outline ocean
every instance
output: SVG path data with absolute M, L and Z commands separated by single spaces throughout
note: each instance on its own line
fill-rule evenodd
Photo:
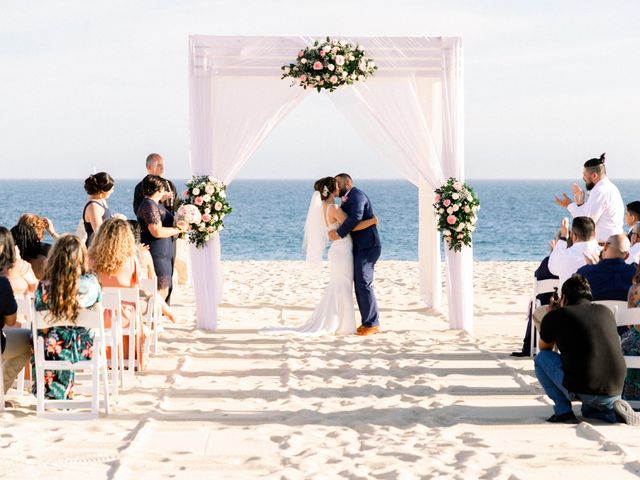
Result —
M 481 202 L 477 230 L 474 237 L 474 260 L 539 260 L 548 253 L 549 243 L 567 212 L 553 202 L 553 195 L 571 191 L 571 180 L 468 180 L 469 184 L 476 190 Z M 304 258 L 302 243 L 304 223 L 314 180 L 236 180 L 228 188 L 228 195 L 233 211 L 225 220 L 225 229 L 221 234 L 223 260 L 300 260 Z M 12 227 L 23 212 L 31 212 L 51 218 L 58 232 L 75 232 L 86 198 L 82 180 L 0 180 L 0 225 Z M 405 180 L 358 180 L 356 185 L 367 193 L 380 220 L 379 228 L 382 244 L 382 260 L 418 260 L 418 217 L 417 188 Z M 138 180 L 116 180 L 115 190 L 108 202 L 111 210 L 135 219 L 132 209 L 133 190 Z M 624 203 L 640 199 L 640 180 L 617 181 Z M 184 180 L 174 180 L 180 192 L 184 186 Z

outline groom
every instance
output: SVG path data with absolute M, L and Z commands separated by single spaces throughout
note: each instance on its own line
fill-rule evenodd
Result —
M 350 176 L 344 172 L 335 177 L 342 201 L 341 207 L 348 217 L 337 230 L 328 232 L 331 240 L 337 240 L 351 233 L 353 245 L 354 275 L 354 284 L 356 297 L 362 320 L 362 324 L 357 330 L 356 335 L 369 335 L 379 332 L 379 317 L 375 293 L 373 289 L 374 266 L 381 254 L 381 244 L 376 225 L 360 231 L 352 231 L 360 221 L 370 219 L 374 216 L 370 200 L 365 193 L 354 187 Z

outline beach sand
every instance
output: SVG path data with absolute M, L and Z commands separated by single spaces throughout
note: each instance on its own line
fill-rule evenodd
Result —
M 161 351 L 124 391 L 110 416 L 88 421 L 37 420 L 32 396 L 10 397 L 17 406 L 0 414 L 0 477 L 19 479 L 61 476 L 65 478 L 321 478 L 382 479 L 444 478 L 463 479 L 627 479 L 640 475 L 640 429 L 596 422 L 562 426 L 543 422 L 553 411 L 535 378 L 531 359 L 509 358 L 509 353 L 520 348 L 535 264 L 530 262 L 476 262 L 475 266 L 475 335 L 449 330 L 445 315 L 422 307 L 417 290 L 417 262 L 380 262 L 375 273 L 383 333 L 377 335 L 309 338 L 259 336 L 255 331 L 263 326 L 303 324 L 320 297 L 329 271 L 308 272 L 302 262 L 244 262 L 224 262 L 226 284 L 217 333 L 195 331 L 193 290 L 182 287 L 173 296 L 181 322 L 167 326 L 162 335 Z

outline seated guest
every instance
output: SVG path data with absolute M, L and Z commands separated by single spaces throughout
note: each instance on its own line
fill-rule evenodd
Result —
M 640 417 L 621 396 L 626 369 L 613 314 L 607 307 L 591 303 L 592 296 L 587 279 L 577 274 L 566 280 L 562 287 L 559 307 L 548 313 L 542 321 L 539 344 L 540 351 L 534 361 L 536 375 L 545 392 L 554 403 L 554 414 L 546 420 L 553 423 L 578 423 L 571 406 L 573 400 L 582 401 L 582 417 L 603 420 L 610 423 L 621 422 L 640 426 Z M 560 353 L 552 351 L 556 345 Z
M 561 223 L 561 237 L 554 243 L 552 242 L 552 251 L 549 258 L 549 269 L 551 273 L 558 276 L 560 285 L 581 267 L 588 263 L 585 254 L 596 253 L 597 255 L 601 249 L 595 239 L 595 224 L 591 218 L 587 217 L 575 217 L 572 223 L 571 237 L 573 242 L 569 248 L 567 244 L 568 228 L 568 219 L 564 218 Z
M 84 228 L 87 236 L 86 245 L 89 246 L 93 235 L 98 229 L 103 222 L 112 216 L 111 212 L 107 204 L 107 200 L 113 192 L 115 183 L 112 177 L 107 172 L 100 172 L 90 176 L 85 180 L 84 185 L 85 190 L 89 196 L 83 210 L 82 217 L 84 224 Z
M 548 265 L 551 273 L 559 277 L 559 283 L 561 287 L 565 280 L 594 257 L 599 255 L 600 248 L 595 239 L 595 224 L 590 217 L 575 217 L 572 224 L 571 238 L 567 238 L 568 232 L 568 219 L 564 218 L 561 223 L 560 236 L 557 241 L 551 241 L 551 252 Z M 541 306 L 534 311 L 532 317 L 535 327 L 539 330 L 542 319 L 549 310 L 549 306 Z
M 50 219 L 30 213 L 24 213 L 18 220 L 18 224 L 28 225 L 33 227 L 41 244 L 42 252 L 45 256 L 48 254 L 51 244 L 43 242 L 45 232 L 48 232 L 52 239 L 55 240 L 60 237 L 55 230 L 53 224 Z
M 633 201 L 626 205 L 625 218 L 625 222 L 626 226 L 630 229 L 635 225 L 640 222 L 640 201 Z
M 629 238 L 631 247 L 629 251 L 629 255 L 626 260 L 626 263 L 630 264 L 634 263 L 639 264 L 640 262 L 640 223 L 636 223 L 631 229 L 629 234 Z
M 0 274 L 9 280 L 15 297 L 23 297 L 34 292 L 37 286 L 38 281 L 33 272 L 31 265 L 20 257 L 19 249 L 15 246 L 13 238 L 9 230 L 4 227 L 0 227 L 0 244 L 2 248 L 0 255 L 0 261 L 4 266 Z
M 621 335 L 621 346 L 624 355 L 633 356 L 640 356 L 640 325 L 634 325 Z M 622 397 L 627 400 L 640 400 L 640 369 L 627 369 Z M 628 294 L 628 308 L 636 308 L 640 307 L 640 265 L 637 266 L 636 272 L 632 280 L 632 285 Z
M 519 357 L 526 357 L 530 356 L 531 342 L 531 325 L 533 312 L 535 308 L 535 304 L 533 300 L 529 305 L 528 314 L 528 321 L 521 351 L 512 352 L 510 356 Z M 550 279 L 559 279 L 549 271 L 548 265 L 549 255 L 542 260 L 542 261 L 534 273 L 534 277 L 538 281 Z M 540 305 L 547 305 L 551 302 L 552 292 L 537 295 L 535 300 L 540 301 Z
M 116 218 L 110 218 L 103 223 L 97 232 L 89 249 L 90 266 L 96 274 L 101 287 L 129 288 L 139 286 L 139 266 L 135 255 L 136 247 L 133 235 L 127 221 Z M 123 301 L 121 313 L 123 332 L 127 333 L 131 323 L 134 319 L 134 305 Z M 143 357 L 140 353 L 144 344 L 144 336 L 141 323 L 136 330 L 139 343 L 136 347 L 142 368 Z M 129 335 L 122 335 L 126 337 L 124 343 L 124 358 L 129 358 Z M 105 316 L 105 327 L 111 327 L 111 311 L 106 311 Z
M 9 390 L 14 380 L 22 369 L 31 356 L 31 351 L 30 330 L 19 328 L 7 328 L 16 326 L 17 318 L 17 306 L 12 288 L 8 279 L 4 276 L 0 276 L 0 350 L 2 357 L 3 379 L 4 381 L 3 390 L 5 394 Z M 7 256 L 4 255 L 5 246 L 0 242 L 0 270 L 4 270 L 6 266 Z
M 30 264 L 35 275 L 38 280 L 43 279 L 46 259 L 46 254 L 41 243 L 38 238 L 34 228 L 26 224 L 18 224 L 11 229 L 11 234 L 16 245 L 20 252 L 20 256 Z
M 101 289 L 96 277 L 89 273 L 87 250 L 83 242 L 74 235 L 63 235 L 54 243 L 47 261 L 44 278 L 39 284 L 35 293 L 35 309 L 39 311 L 48 310 L 53 319 L 63 319 L 75 322 L 81 309 L 88 309 L 101 300 Z M 48 329 L 38 331 L 38 335 L 42 337 L 47 347 L 44 354 L 46 360 L 62 360 L 74 362 L 92 359 L 93 333 L 83 327 L 54 326 Z M 45 398 L 62 400 L 74 398 L 74 371 L 56 371 L 46 370 L 45 375 Z M 32 366 L 32 378 L 35 378 L 35 366 Z M 34 381 L 33 392 L 36 393 L 37 385 Z
M 600 261 L 595 264 L 588 264 L 578 269 L 577 273 L 585 277 L 589 283 L 593 300 L 617 300 L 626 301 L 633 277 L 636 271 L 636 265 L 630 265 L 624 262 L 629 253 L 629 241 L 623 233 L 610 236 L 603 249 Z

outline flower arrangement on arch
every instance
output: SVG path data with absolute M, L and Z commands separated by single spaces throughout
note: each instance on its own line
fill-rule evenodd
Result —
M 474 191 L 470 186 L 451 177 L 447 182 L 435 191 L 435 201 L 433 205 L 437 218 L 437 228 L 443 235 L 450 250 L 460 252 L 463 246 L 470 246 L 472 242 L 472 233 L 476 229 L 477 213 L 480 208 L 480 202 Z
M 281 67 L 283 72 L 282 79 L 287 78 L 295 79 L 292 85 L 298 84 L 304 88 L 315 88 L 319 92 L 324 89 L 332 92 L 339 86 L 346 84 L 350 85 L 357 81 L 363 81 L 374 74 L 378 67 L 372 59 L 367 56 L 362 45 L 354 46 L 347 42 L 326 37 L 325 41 L 316 40 L 312 46 L 299 51 L 295 62 Z
M 187 189 L 184 193 L 184 199 L 177 211 L 176 227 L 188 230 L 182 235 L 198 248 L 204 247 L 208 241 L 224 228 L 223 218 L 233 211 L 226 198 L 226 185 L 221 181 L 211 176 L 194 176 L 186 185 Z

